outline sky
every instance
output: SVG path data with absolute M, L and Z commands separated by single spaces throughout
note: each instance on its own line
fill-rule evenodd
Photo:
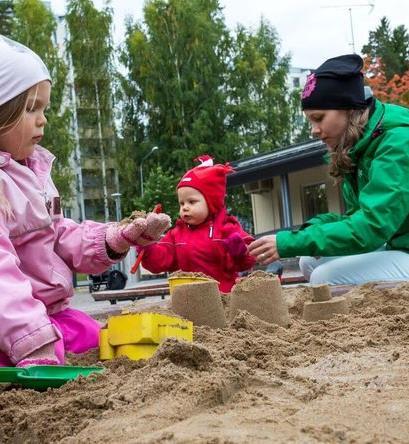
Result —
M 276 29 L 281 42 L 281 54 L 290 54 L 292 58 L 292 66 L 303 68 L 315 68 L 328 58 L 352 52 L 360 53 L 362 46 L 368 42 L 369 31 L 375 30 L 384 15 L 388 18 L 392 28 L 402 25 L 409 29 L 409 0 L 220 0 L 227 26 L 233 30 L 239 23 L 248 28 L 255 29 L 262 17 L 272 24 Z M 125 28 L 124 23 L 125 17 L 129 15 L 138 20 L 143 20 L 143 8 L 144 0 L 111 0 L 111 6 L 114 12 L 114 40 L 117 45 L 122 42 Z M 51 5 L 54 12 L 60 15 L 64 15 L 66 0 L 51 0 Z M 104 0 L 93 0 L 96 7 L 100 8 L 104 6 Z

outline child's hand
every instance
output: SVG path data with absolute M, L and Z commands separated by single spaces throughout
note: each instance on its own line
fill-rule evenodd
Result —
M 171 219 L 167 214 L 163 213 L 148 213 L 146 220 L 147 226 L 145 231 L 141 235 L 137 243 L 140 246 L 145 246 L 151 243 L 159 240 L 162 235 L 166 230 L 170 228 L 171 224 Z
M 222 239 L 223 246 L 224 246 L 226 250 L 232 257 L 236 257 L 243 256 L 246 254 L 247 250 L 247 246 L 245 242 L 242 238 L 239 233 L 235 232 L 236 233 L 233 233 L 225 239 Z
M 16 364 L 16 367 L 25 367 L 35 365 L 59 365 L 60 363 L 55 353 L 55 342 L 47 344 L 28 355 Z
M 138 241 L 141 235 L 147 228 L 147 220 L 144 218 L 136 218 L 129 223 L 125 225 L 121 225 L 118 223 L 110 224 L 107 229 L 106 234 L 106 241 L 110 248 L 115 252 L 121 254 L 127 252 L 127 251 L 131 245 L 137 245 L 140 243 Z

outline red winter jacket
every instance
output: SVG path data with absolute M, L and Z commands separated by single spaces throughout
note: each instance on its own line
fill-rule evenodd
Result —
M 244 231 L 236 218 L 227 214 L 224 208 L 213 218 L 197 226 L 190 226 L 180 219 L 178 219 L 174 228 L 168 231 L 160 241 L 146 247 L 142 262 L 143 267 L 154 273 L 169 272 L 180 270 L 187 272 L 202 272 L 218 281 L 220 291 L 226 293 L 230 291 L 236 280 L 239 271 L 244 271 L 254 267 L 255 259 L 248 254 L 234 258 L 226 251 L 222 241 L 234 232 L 239 233 L 247 245 L 254 239 Z

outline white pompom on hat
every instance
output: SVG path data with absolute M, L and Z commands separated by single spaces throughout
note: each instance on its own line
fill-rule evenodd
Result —
M 23 45 L 5 37 L 0 34 L 0 105 L 2 105 L 38 83 L 45 80 L 52 81 L 48 70 L 40 57 L 31 50 Z

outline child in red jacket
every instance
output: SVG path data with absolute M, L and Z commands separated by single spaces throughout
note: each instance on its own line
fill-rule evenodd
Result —
M 169 272 L 180 270 L 187 272 L 202 272 L 218 281 L 220 291 L 229 293 L 238 276 L 238 272 L 247 270 L 253 267 L 255 259 L 247 253 L 247 245 L 254 239 L 244 231 L 236 218 L 227 214 L 225 206 L 226 182 L 226 175 L 234 170 L 229 165 L 213 164 L 212 158 L 208 156 L 202 156 L 198 158 L 201 164 L 187 172 L 177 185 L 177 192 L 180 209 L 179 213 L 180 217 L 173 228 L 158 242 L 145 247 L 142 263 L 143 267 L 154 273 Z

